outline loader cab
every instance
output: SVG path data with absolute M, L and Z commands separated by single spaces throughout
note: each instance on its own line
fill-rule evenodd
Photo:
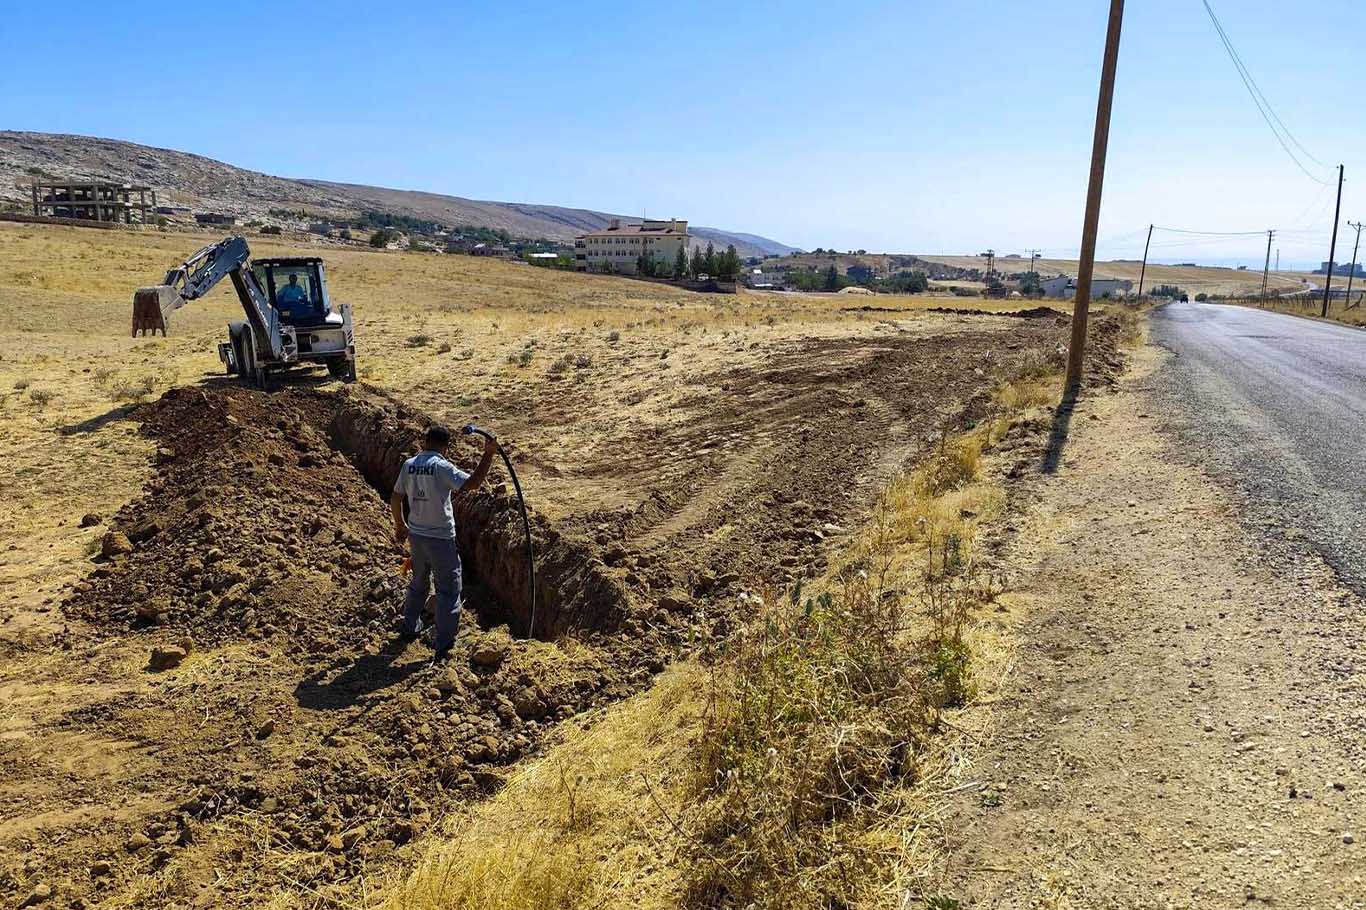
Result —
M 332 313 L 327 291 L 322 259 L 315 257 L 262 259 L 252 261 L 252 271 L 285 325 L 300 327 L 308 327 L 341 324 L 341 316 Z

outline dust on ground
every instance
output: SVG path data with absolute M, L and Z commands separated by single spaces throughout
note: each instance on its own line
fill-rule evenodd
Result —
M 1272 558 L 1267 541 L 1240 526 L 1237 506 L 1153 425 L 1162 403 L 1151 395 L 1149 379 L 1167 355 L 1145 348 L 1117 396 L 1088 396 L 1078 407 L 1057 470 L 1020 495 L 1037 497 L 1009 546 L 1016 577 L 996 624 L 1020 642 L 1000 691 L 958 720 L 978 741 L 940 825 L 948 854 L 940 890 L 973 908 L 1228 908 L 1252 906 L 1366 907 L 1366 865 L 1360 857 L 1365 775 L 1361 607 L 1316 560 Z

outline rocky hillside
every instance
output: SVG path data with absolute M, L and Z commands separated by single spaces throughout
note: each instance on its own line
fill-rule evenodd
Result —
M 271 176 L 189 153 L 114 140 L 63 134 L 0 131 L 0 206 L 27 203 L 29 182 L 36 176 L 98 178 L 145 184 L 157 189 L 159 203 L 233 214 L 242 218 L 267 215 L 270 209 L 304 210 L 322 217 L 351 217 L 368 210 L 415 217 L 455 226 L 471 226 L 505 230 L 515 237 L 564 241 L 586 231 L 606 226 L 612 214 L 547 205 L 482 201 L 433 193 Z M 733 243 L 742 256 L 779 255 L 794 248 L 759 236 L 693 226 L 690 231 L 703 242 Z

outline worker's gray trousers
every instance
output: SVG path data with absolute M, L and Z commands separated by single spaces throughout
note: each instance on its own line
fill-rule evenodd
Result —
M 417 534 L 410 534 L 412 574 L 405 602 L 403 624 L 407 632 L 416 634 L 429 590 L 429 574 L 433 578 L 436 594 L 436 630 L 435 647 L 438 652 L 450 648 L 456 639 L 461 603 L 462 580 L 461 575 L 462 568 L 456 542 L 451 539 L 425 537 Z

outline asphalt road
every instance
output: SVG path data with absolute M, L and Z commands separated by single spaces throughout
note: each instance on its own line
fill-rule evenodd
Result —
M 1356 594 L 1366 597 L 1366 330 L 1236 306 L 1173 303 L 1155 310 L 1151 316 L 1151 338 L 1176 354 L 1155 384 L 1156 401 L 1166 403 L 1169 412 L 1160 415 L 1181 441 L 1188 457 L 1242 493 L 1244 519 L 1269 533 L 1312 546 Z

